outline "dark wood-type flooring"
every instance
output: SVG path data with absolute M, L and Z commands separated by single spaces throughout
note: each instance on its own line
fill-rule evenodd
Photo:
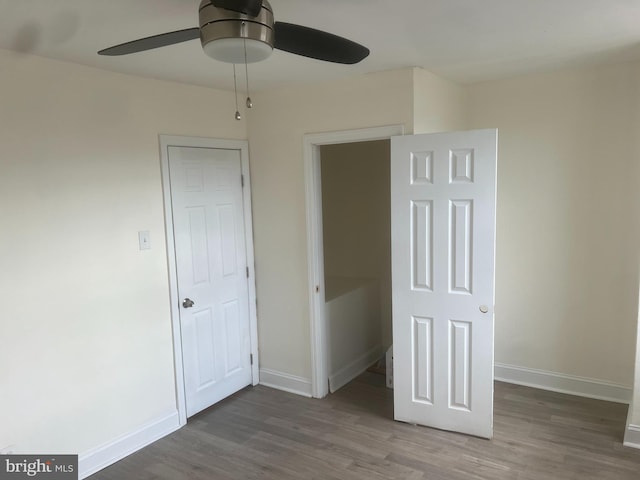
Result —
M 627 410 L 626 405 L 588 399 L 496 382 L 494 439 L 490 441 L 392 421 L 393 402 L 392 391 L 384 388 L 384 377 L 367 372 L 338 392 L 322 400 L 309 399 L 260 386 L 247 388 L 190 419 L 186 427 L 92 476 L 90 480 L 128 480 L 327 479 L 331 480 L 424 479 L 432 480 L 495 479 L 539 480 L 556 479 L 640 480 L 640 451 L 622 446 Z

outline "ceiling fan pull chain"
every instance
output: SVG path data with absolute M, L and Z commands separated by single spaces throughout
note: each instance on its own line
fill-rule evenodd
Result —
M 249 81 L 248 70 L 247 58 L 246 39 L 243 39 L 244 47 L 245 72 L 246 78 L 246 89 L 247 93 L 246 106 L 250 110 L 253 106 L 252 101 L 250 95 Z
M 235 117 L 238 121 L 242 119 L 242 117 L 239 111 L 238 104 L 237 85 L 236 66 L 237 65 L 233 64 L 234 82 L 234 86 L 235 100 L 236 110 Z

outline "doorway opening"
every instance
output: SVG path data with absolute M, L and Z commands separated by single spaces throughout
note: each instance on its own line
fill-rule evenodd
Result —
M 325 315 L 327 331 L 328 392 L 333 393 L 367 370 L 384 376 L 381 380 L 389 385 L 390 375 L 386 368 L 385 354 L 392 345 L 391 298 L 391 209 L 390 186 L 390 140 L 380 140 L 324 145 L 320 147 Z
M 390 158 L 389 141 L 392 136 L 403 135 L 403 126 L 398 125 L 366 129 L 308 135 L 304 137 L 309 272 L 312 364 L 312 396 L 320 399 L 345 384 L 381 357 L 391 341 L 390 260 L 390 226 L 383 232 L 372 232 L 382 224 L 377 218 L 363 218 L 377 215 L 374 208 L 366 209 L 367 203 L 379 204 L 383 199 L 370 200 L 381 192 L 367 184 L 367 178 L 372 178 L 373 170 L 389 172 Z M 364 255 L 350 247 L 359 241 L 369 242 L 360 249 L 376 252 L 387 249 L 388 261 L 371 259 L 380 266 L 364 265 L 372 254 Z M 349 220 L 349 209 L 341 209 L 339 197 L 358 196 L 350 207 L 352 213 L 360 212 L 360 217 Z M 323 195 L 323 173 L 332 179 L 327 185 L 337 189 L 335 198 L 328 192 Z M 323 212 L 325 208 L 331 211 L 326 238 L 324 233 Z M 359 160 L 339 160 L 356 151 L 366 152 Z M 387 214 L 390 218 L 389 177 L 385 188 Z M 367 151 L 377 153 L 371 165 L 366 169 Z M 371 234 L 384 238 L 377 244 L 373 245 Z M 380 293 L 389 290 L 389 299 Z M 376 186 L 385 180 L 377 177 Z M 345 168 L 344 177 L 340 176 L 341 167 Z M 343 318 L 350 318 L 348 323 L 343 322 Z M 357 232 L 359 223 L 363 231 Z M 382 157 L 379 151 L 387 151 Z

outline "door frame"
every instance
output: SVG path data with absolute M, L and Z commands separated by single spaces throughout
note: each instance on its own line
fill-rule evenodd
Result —
M 327 321 L 325 315 L 324 268 L 323 224 L 322 213 L 320 147 L 323 145 L 362 142 L 389 139 L 393 136 L 404 135 L 404 125 L 399 124 L 359 129 L 308 134 L 303 137 L 307 232 L 308 291 L 309 295 L 311 360 L 312 372 L 311 386 L 313 398 L 323 398 L 329 393 L 328 380 L 328 348 Z
M 187 147 L 234 150 L 240 151 L 242 173 L 244 182 L 243 195 L 244 225 L 247 261 L 249 272 L 248 282 L 251 355 L 253 355 L 252 374 L 252 385 L 258 385 L 259 379 L 258 330 L 257 326 L 255 270 L 252 219 L 251 196 L 251 184 L 249 164 L 249 149 L 247 141 L 168 135 L 159 135 L 163 198 L 164 202 L 165 233 L 169 279 L 170 307 L 174 355 L 175 380 L 176 398 L 180 426 L 186 425 L 187 417 L 180 316 L 180 309 L 177 278 L 176 257 L 169 168 L 169 147 Z

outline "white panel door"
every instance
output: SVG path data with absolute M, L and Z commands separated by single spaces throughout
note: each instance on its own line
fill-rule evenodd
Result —
M 474 131 L 395 137 L 391 142 L 392 253 L 394 374 L 394 404 L 396 420 L 491 438 L 493 418 L 494 265 L 497 140 L 497 130 Z
M 244 211 L 241 178 L 241 158 L 239 150 L 185 147 L 169 147 L 169 164 L 178 287 L 187 416 L 191 416 L 244 387 L 252 383 L 248 286 L 244 223 Z

